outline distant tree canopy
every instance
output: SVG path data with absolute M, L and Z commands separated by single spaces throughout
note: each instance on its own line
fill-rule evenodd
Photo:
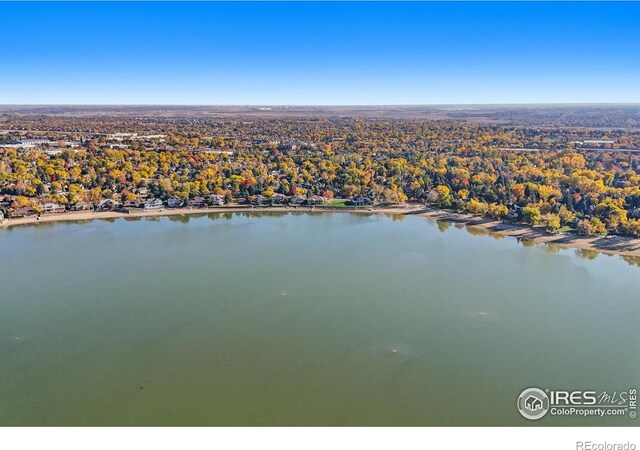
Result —
M 56 128 L 66 140 L 83 139 L 82 147 L 54 153 L 36 149 L 21 151 L 0 146 L 0 194 L 13 196 L 10 209 L 37 207 L 46 201 L 69 205 L 80 201 L 96 203 L 105 198 L 134 202 L 141 188 L 147 190 L 149 196 L 164 199 L 174 196 L 184 201 L 198 196 L 223 195 L 227 204 L 233 197 L 272 196 L 276 194 L 346 198 L 364 195 L 382 202 L 398 203 L 413 200 L 499 219 L 509 218 L 555 231 L 568 225 L 585 234 L 613 232 L 638 236 L 640 232 L 640 167 L 638 155 L 610 150 L 588 152 L 573 148 L 572 141 L 599 138 L 614 139 L 626 146 L 640 146 L 640 132 L 619 130 L 601 131 L 574 129 L 533 129 L 418 120 L 377 120 L 345 118 L 188 120 L 184 119 L 44 118 L 40 120 L 8 118 L 7 128 L 19 124 L 22 129 Z M 119 139 L 126 148 L 113 148 L 105 133 L 89 137 L 91 130 L 122 131 L 153 135 L 145 140 Z M 537 151 L 513 151 L 518 148 L 532 148 Z M 161 140 L 152 136 L 161 133 L 166 137 Z

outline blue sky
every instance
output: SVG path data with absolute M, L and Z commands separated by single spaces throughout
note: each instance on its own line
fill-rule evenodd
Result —
M 217 3 L 0 3 L 0 103 L 133 104 L 421 104 L 567 102 L 640 102 L 640 3 Z

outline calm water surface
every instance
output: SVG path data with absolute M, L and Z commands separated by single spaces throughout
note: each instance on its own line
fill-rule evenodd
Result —
M 640 268 L 618 258 L 536 247 L 526 248 L 511 238 L 495 239 L 461 227 L 432 223 L 418 217 L 399 218 L 343 214 L 239 214 L 47 224 L 0 230 L 0 425 L 528 425 L 516 410 L 517 395 L 526 387 L 621 390 L 640 385 Z M 630 419 L 547 418 L 534 424 L 634 424 Z

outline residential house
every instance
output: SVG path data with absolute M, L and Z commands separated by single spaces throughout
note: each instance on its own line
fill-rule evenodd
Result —
M 307 204 L 310 205 L 321 205 L 325 203 L 327 199 L 323 197 L 318 195 L 313 195 L 307 199 Z
M 26 208 L 20 208 L 14 209 L 11 213 L 11 217 L 13 218 L 17 218 L 28 217 L 34 215 L 34 212 L 32 208 L 24 207 Z
M 167 206 L 171 208 L 178 208 L 182 206 L 183 204 L 183 200 L 180 198 L 175 196 L 170 198 L 167 201 Z
M 187 204 L 189 207 L 200 208 L 206 206 L 206 199 L 202 197 L 195 197 L 192 199 L 188 200 Z
M 97 207 L 97 211 L 105 211 L 112 210 L 118 207 L 119 207 L 119 203 L 114 200 L 110 199 L 105 199 L 98 203 Z
M 64 205 L 62 205 L 54 203 L 45 203 L 43 206 L 43 212 L 46 213 L 62 213 L 66 211 L 66 209 Z
M 164 206 L 163 202 L 159 199 L 154 198 L 148 201 L 144 204 L 144 209 L 147 210 L 155 210 L 163 208 Z
M 135 193 L 137 197 L 142 198 L 147 198 L 148 196 L 148 190 L 146 187 L 142 187 L 134 190 L 134 194 Z
M 78 202 L 71 206 L 71 210 L 78 211 L 85 211 L 92 210 L 93 208 L 93 204 L 89 202 Z
M 258 205 L 266 205 L 270 203 L 270 199 L 269 198 L 262 195 L 258 195 L 256 198 L 255 203 Z
M 213 206 L 223 206 L 224 204 L 224 196 L 214 194 L 209 196 L 209 204 Z
M 303 204 L 306 200 L 307 199 L 303 197 L 297 195 L 290 198 L 289 201 L 290 204 L 299 205 Z
M 356 206 L 361 206 L 372 205 L 373 201 L 368 197 L 362 196 L 352 197 L 351 202 Z
M 144 205 L 143 202 L 137 199 L 133 199 L 135 200 L 126 200 L 123 205 L 124 208 L 139 208 L 143 206 Z
M 270 198 L 272 203 L 283 204 L 287 203 L 288 199 L 289 198 L 285 195 L 278 193 L 276 193 Z

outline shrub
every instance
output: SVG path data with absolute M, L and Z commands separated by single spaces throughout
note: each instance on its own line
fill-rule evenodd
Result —
M 523 217 L 523 221 L 528 224 L 532 225 L 536 225 L 539 221 L 541 216 L 541 212 L 537 207 L 533 206 L 528 206 L 523 209 L 522 213 Z

